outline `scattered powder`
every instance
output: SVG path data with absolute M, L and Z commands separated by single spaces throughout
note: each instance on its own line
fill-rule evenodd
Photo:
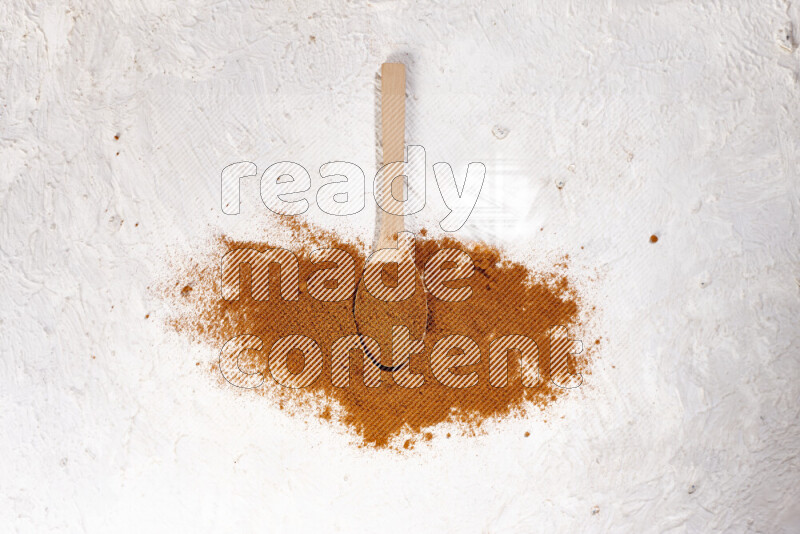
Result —
M 281 408 L 302 417 L 313 414 L 326 421 L 341 423 L 359 435 L 365 446 L 390 447 L 394 438 L 412 436 L 403 442 L 402 448 L 411 448 L 416 440 L 432 440 L 437 424 L 447 422 L 459 426 L 465 434 L 475 434 L 487 420 L 524 415 L 532 407 L 543 408 L 568 391 L 550 383 L 548 329 L 560 325 L 580 332 L 581 300 L 566 275 L 566 260 L 546 272 L 533 272 L 523 264 L 505 259 L 499 249 L 480 243 L 465 243 L 448 237 L 435 239 L 417 236 L 415 262 L 420 273 L 424 272 L 426 261 L 441 248 L 457 248 L 469 254 L 476 268 L 468 280 L 448 283 L 450 287 L 470 286 L 474 294 L 464 302 L 443 302 L 427 294 L 428 315 L 424 340 L 425 352 L 410 356 L 410 370 L 424 375 L 424 385 L 410 390 L 394 383 L 391 372 L 381 370 L 382 386 L 373 389 L 364 384 L 364 355 L 359 351 L 350 352 L 350 387 L 340 388 L 332 385 L 330 348 L 338 338 L 357 333 L 353 312 L 353 299 L 341 302 L 319 302 L 307 293 L 305 282 L 314 271 L 334 265 L 310 262 L 309 253 L 319 248 L 335 248 L 346 251 L 355 259 L 357 277 L 362 273 L 366 247 L 331 233 L 283 218 L 281 223 L 292 233 L 300 269 L 300 297 L 296 302 L 279 299 L 278 265 L 270 265 L 269 300 L 257 301 L 251 297 L 249 268 L 242 268 L 240 299 L 231 301 L 221 299 L 220 257 L 230 250 L 245 248 L 264 250 L 277 247 L 267 242 L 248 242 L 219 237 L 214 251 L 204 259 L 193 258 L 165 284 L 164 296 L 175 304 L 175 314 L 167 321 L 171 329 L 211 345 L 218 354 L 225 342 L 244 333 L 257 336 L 264 342 L 262 351 L 250 350 L 240 356 L 238 365 L 247 372 L 261 372 L 265 378 L 262 387 L 253 390 L 237 389 L 222 378 L 216 364 L 212 367 L 222 386 L 248 394 L 258 393 Z M 325 357 L 321 375 L 311 386 L 303 389 L 284 388 L 275 382 L 268 369 L 269 350 L 279 337 L 300 333 L 316 341 Z M 431 372 L 428 356 L 436 341 L 449 334 L 468 336 L 478 344 L 482 355 L 478 364 L 459 368 L 457 374 L 478 371 L 478 385 L 460 390 L 442 386 Z M 537 342 L 541 380 L 531 388 L 523 387 L 518 351 L 508 353 L 508 386 L 499 389 L 489 383 L 489 344 L 493 338 L 511 334 L 524 334 Z M 384 354 L 390 353 L 391 318 L 369 326 L 371 331 L 385 331 L 385 335 L 374 336 Z M 289 372 L 303 371 L 303 354 L 295 350 L 287 356 Z M 570 364 L 573 371 L 586 373 L 591 351 L 585 351 Z

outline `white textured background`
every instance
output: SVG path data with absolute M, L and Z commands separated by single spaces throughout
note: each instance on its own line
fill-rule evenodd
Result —
M 243 531 L 292 532 L 799 532 L 800 500 L 798 401 L 800 242 L 798 238 L 800 127 L 800 4 L 780 1 L 486 1 L 458 7 L 442 2 L 151 1 L 5 1 L 0 4 L 0 338 L 0 524 L 5 531 L 51 532 Z M 589 335 L 605 340 L 586 384 L 547 413 L 500 424 L 485 436 L 437 438 L 407 454 L 357 449 L 341 429 L 288 417 L 261 400 L 222 389 L 195 361 L 213 361 L 216 351 L 171 334 L 162 325 L 169 306 L 147 288 L 164 275 L 166 258 L 191 253 L 217 230 L 249 236 L 268 223 L 256 180 L 244 184 L 241 216 L 225 217 L 219 210 L 219 172 L 230 163 L 250 159 L 260 169 L 286 158 L 306 165 L 318 186 L 318 165 L 335 159 L 357 162 L 370 177 L 375 171 L 375 79 L 381 61 L 398 57 L 409 65 L 408 141 L 426 146 L 430 164 L 446 160 L 462 175 L 469 161 L 485 161 L 489 170 L 481 201 L 462 237 L 479 237 L 540 258 L 566 252 L 598 315 Z M 306 218 L 329 227 L 371 236 L 373 210 L 346 220 L 326 220 L 313 205 Z M 433 227 L 443 208 L 434 191 L 417 224 Z M 490 133 L 497 124 L 510 130 L 502 141 Z

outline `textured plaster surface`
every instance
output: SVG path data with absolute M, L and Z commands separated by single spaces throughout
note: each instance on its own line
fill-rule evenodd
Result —
M 778 1 L 675 1 L 443 2 L 137 1 L 30 2 L 6 0 L 0 11 L 0 525 L 23 532 L 267 531 L 272 532 L 800 532 L 798 381 L 800 298 L 800 168 L 800 5 Z M 375 207 L 349 218 L 324 217 L 313 203 L 321 163 L 350 160 L 374 176 L 376 74 L 387 57 L 408 64 L 408 141 L 425 146 L 430 164 L 447 160 L 462 177 L 469 161 L 485 161 L 488 173 L 480 202 L 459 237 L 484 239 L 537 262 L 568 253 L 573 271 L 597 311 L 584 336 L 602 341 L 586 384 L 543 414 L 495 424 L 484 436 L 436 435 L 406 454 L 357 448 L 344 430 L 310 419 L 293 418 L 258 398 L 222 388 L 206 369 L 219 350 L 170 333 L 163 323 L 170 307 L 152 288 L 168 271 L 168 259 L 192 254 L 217 231 L 250 238 L 272 225 L 258 197 L 258 179 L 242 182 L 242 214 L 228 217 L 220 211 L 220 170 L 232 162 L 253 161 L 261 172 L 274 161 L 303 163 L 314 179 L 306 221 L 370 239 Z M 431 186 L 428 204 L 413 224 L 434 229 L 446 210 Z

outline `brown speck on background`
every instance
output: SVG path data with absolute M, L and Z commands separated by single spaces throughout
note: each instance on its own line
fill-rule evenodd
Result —
M 651 235 L 649 239 L 651 243 L 656 243 L 658 241 L 658 237 L 655 235 Z
M 115 140 L 119 140 L 120 137 L 119 134 L 115 134 L 117 135 L 114 135 L 114 138 Z
M 524 434 L 524 437 L 528 437 L 530 436 L 530 432 L 528 431 L 527 430 Z
M 145 319 L 147 319 L 151 316 L 148 314 L 147 314 L 145 315 Z
M 357 333 L 353 315 L 353 300 L 322 302 L 309 296 L 305 283 L 313 272 L 329 266 L 311 263 L 309 254 L 319 248 L 335 248 L 347 252 L 355 261 L 355 273 L 360 276 L 367 254 L 365 245 L 342 239 L 339 235 L 289 219 L 278 219 L 296 244 L 291 250 L 297 257 L 300 269 L 300 300 L 289 301 L 279 298 L 278 265 L 270 266 L 269 300 L 252 299 L 249 268 L 243 268 L 238 300 L 222 300 L 221 291 L 220 257 L 232 250 L 281 248 L 268 242 L 242 241 L 220 236 L 206 259 L 192 259 L 164 282 L 163 296 L 175 300 L 173 281 L 185 297 L 191 290 L 193 299 L 176 299 L 176 313 L 166 321 L 176 331 L 208 345 L 217 355 L 226 341 L 245 333 L 262 339 L 264 349 L 242 352 L 237 365 L 248 373 L 259 372 L 266 378 L 262 386 L 250 391 L 295 416 L 318 416 L 355 434 L 365 446 L 411 448 L 416 440 L 427 440 L 433 426 L 444 422 L 456 424 L 469 436 L 481 431 L 486 420 L 525 416 L 529 408 L 543 408 L 570 391 L 552 386 L 549 368 L 549 329 L 558 325 L 575 330 L 579 340 L 581 317 L 591 315 L 567 275 L 568 264 L 563 260 L 550 268 L 539 272 L 509 258 L 499 249 L 480 242 L 462 242 L 451 237 L 417 238 L 415 254 L 416 266 L 422 274 L 428 259 L 443 248 L 461 249 L 471 257 L 476 269 L 469 279 L 453 283 L 451 287 L 468 286 L 474 291 L 468 300 L 456 303 L 441 301 L 427 294 L 429 312 L 423 352 L 410 358 L 410 369 L 424 378 L 423 386 L 408 389 L 397 385 L 391 372 L 382 371 L 380 387 L 367 387 L 364 382 L 364 354 L 356 350 L 350 353 L 349 386 L 336 388 L 332 382 L 330 346 L 339 338 Z M 324 355 L 321 375 L 305 389 L 284 388 L 274 381 L 269 370 L 269 347 L 288 333 L 298 333 L 315 340 Z M 433 375 L 428 358 L 436 342 L 449 334 L 468 336 L 478 344 L 481 356 L 479 363 L 459 368 L 460 374 L 477 372 L 478 384 L 459 390 L 443 386 Z M 489 382 L 489 344 L 492 339 L 509 334 L 526 334 L 538 344 L 540 381 L 526 388 L 522 385 L 523 372 L 518 351 L 512 351 L 507 360 L 508 378 L 506 387 L 493 387 Z M 391 324 L 378 323 L 371 329 L 387 335 L 375 338 L 384 353 L 391 353 Z M 569 364 L 571 370 L 587 373 L 592 352 L 590 348 Z M 220 386 L 244 392 L 230 384 L 215 370 Z M 298 372 L 304 360 L 298 355 L 295 366 L 289 363 L 289 372 Z

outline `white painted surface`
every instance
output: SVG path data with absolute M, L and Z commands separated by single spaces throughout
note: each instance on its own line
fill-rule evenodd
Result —
M 800 7 L 780 1 L 668 2 L 481 2 L 457 8 L 434 2 L 139 1 L 25 2 L 10 0 L 0 6 L 2 85 L 0 119 L 0 329 L 0 525 L 26 532 L 203 531 L 334 532 L 800 532 L 798 336 L 800 57 L 797 47 Z M 215 351 L 170 334 L 161 324 L 168 305 L 147 289 L 165 273 L 165 258 L 194 251 L 215 231 L 254 236 L 267 221 L 255 181 L 245 183 L 241 216 L 224 216 L 219 208 L 219 171 L 231 162 L 251 160 L 260 168 L 285 159 L 303 163 L 315 179 L 320 164 L 337 159 L 358 163 L 370 177 L 375 171 L 375 74 L 387 56 L 407 61 L 409 74 L 409 141 L 425 145 L 429 162 L 448 161 L 460 175 L 469 161 L 484 161 L 489 169 L 483 200 L 460 236 L 481 237 L 538 257 L 567 252 L 599 313 L 589 336 L 603 336 L 603 347 L 584 388 L 538 418 L 503 423 L 486 436 L 437 439 L 407 455 L 353 448 L 349 437 L 316 421 L 293 420 L 262 401 L 221 388 L 194 363 L 213 359 Z M 308 220 L 370 237 L 373 211 L 345 220 L 324 219 L 312 204 Z M 433 194 L 417 224 L 431 227 L 444 211 Z M 497 125 L 509 131 L 503 140 L 491 132 Z

